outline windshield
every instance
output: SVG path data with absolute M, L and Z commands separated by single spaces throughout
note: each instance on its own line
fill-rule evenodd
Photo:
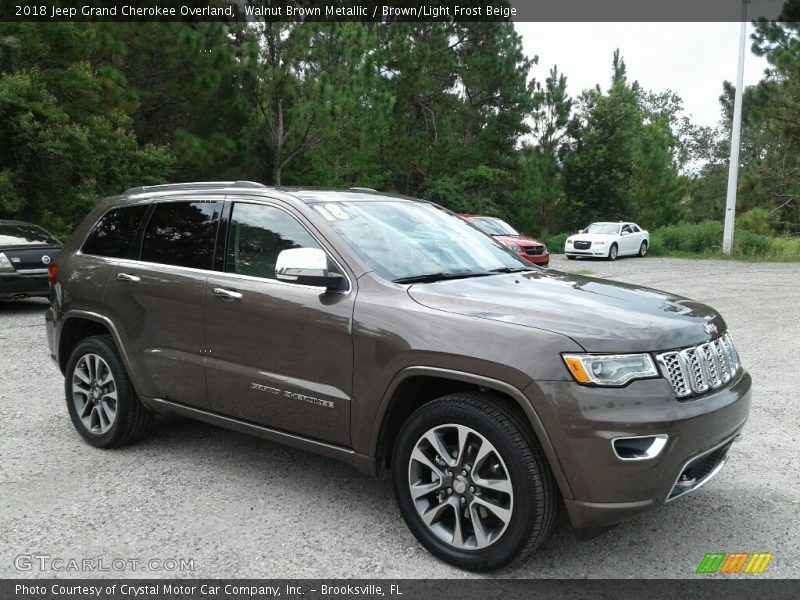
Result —
M 594 223 L 586 228 L 585 232 L 592 234 L 615 234 L 619 232 L 619 224 L 598 223 Z
M 402 280 L 429 275 L 433 281 L 451 276 L 492 275 L 492 271 L 503 270 L 531 269 L 530 265 L 456 216 L 428 203 L 399 201 L 360 201 L 356 202 L 316 203 L 311 206 L 322 215 L 353 250 L 379 275 L 390 280 Z
M 489 217 L 479 217 L 475 218 L 468 218 L 469 222 L 485 233 L 493 236 L 500 235 L 506 235 L 517 236 L 520 234 L 508 224 L 500 219 Z
M 57 245 L 60 243 L 47 232 L 37 226 L 30 224 L 0 224 L 0 245 L 5 246 L 40 245 Z

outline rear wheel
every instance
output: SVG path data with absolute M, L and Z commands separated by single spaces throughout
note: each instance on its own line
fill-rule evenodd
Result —
M 113 339 L 108 335 L 99 335 L 83 339 L 73 350 L 65 370 L 65 389 L 68 411 L 74 426 L 83 438 L 91 445 L 102 448 L 117 447 L 137 441 L 147 433 L 153 423 L 154 415 L 142 405 L 134 390 Z
M 461 568 L 477 571 L 486 571 L 504 566 L 526 555 L 546 540 L 554 523 L 557 495 L 549 468 L 538 445 L 526 425 L 516 413 L 484 395 L 461 393 L 443 397 L 421 407 L 406 422 L 397 440 L 392 468 L 395 493 L 400 510 L 411 531 L 426 548 L 439 558 Z
M 639 257 L 643 257 L 647 254 L 648 246 L 647 242 L 643 241 L 640 246 L 640 248 L 638 254 Z
M 610 248 L 609 251 L 608 256 L 608 260 L 615 261 L 618 255 L 618 247 L 616 243 L 613 243 Z

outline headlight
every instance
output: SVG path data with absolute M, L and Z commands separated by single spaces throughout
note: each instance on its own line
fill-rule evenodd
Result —
M 549 253 L 548 252 L 547 246 L 543 244 L 542 246 L 543 248 L 543 254 Z
M 620 386 L 632 380 L 658 376 L 658 372 L 650 354 L 606 355 L 576 354 L 564 354 L 563 358 L 573 377 L 581 384 L 591 384 L 613 386 Z
M 11 272 L 15 270 L 11 262 L 4 253 L 0 252 L 0 272 Z
M 515 244 L 509 243 L 507 244 L 506 244 L 509 249 L 514 252 L 519 252 L 521 249 L 521 247 Z
M 571 245 L 573 244 L 573 240 L 569 238 L 566 241 L 566 245 Z

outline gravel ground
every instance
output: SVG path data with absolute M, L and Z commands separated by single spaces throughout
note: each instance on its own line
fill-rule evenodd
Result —
M 400 518 L 388 483 L 370 479 L 335 461 L 202 424 L 177 419 L 161 422 L 152 436 L 136 446 L 114 451 L 95 450 L 82 442 L 69 421 L 64 403 L 62 376 L 47 355 L 42 301 L 0 303 L 0 564 L 0 577 L 58 576 L 77 577 L 82 573 L 15 570 L 15 556 L 36 553 L 56 558 L 133 559 L 194 559 L 194 570 L 181 572 L 131 569 L 84 574 L 89 576 L 282 577 L 355 577 L 430 578 L 471 576 L 434 559 L 416 542 Z M 702 490 L 620 526 L 589 542 L 576 541 L 563 516 L 551 540 L 529 559 L 492 577 L 691 577 L 705 552 L 762 551 L 776 553 L 764 576 L 800 578 L 800 475 L 798 451 L 800 424 L 797 385 L 791 378 L 800 350 L 800 265 L 699 261 L 652 258 L 570 262 L 555 256 L 552 267 L 665 289 L 711 304 L 723 314 L 734 333 L 742 360 L 754 378 L 753 411 L 743 439 L 734 446 L 728 466 Z

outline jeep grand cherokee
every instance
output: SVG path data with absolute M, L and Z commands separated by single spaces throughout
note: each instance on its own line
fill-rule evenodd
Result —
M 751 383 L 720 314 L 703 304 L 661 291 L 536 268 L 450 212 L 427 202 L 364 190 L 274 189 L 246 181 L 140 187 L 101 202 L 77 229 L 58 258 L 46 326 L 52 355 L 64 374 L 67 408 L 76 430 L 94 447 L 112 448 L 141 439 L 157 414 L 179 414 L 341 459 L 365 472 L 392 479 L 400 512 L 417 539 L 436 556 L 465 569 L 488 570 L 506 565 L 542 544 L 550 533 L 558 504 L 563 502 L 574 528 L 603 528 L 697 488 L 718 472 L 749 414 Z

